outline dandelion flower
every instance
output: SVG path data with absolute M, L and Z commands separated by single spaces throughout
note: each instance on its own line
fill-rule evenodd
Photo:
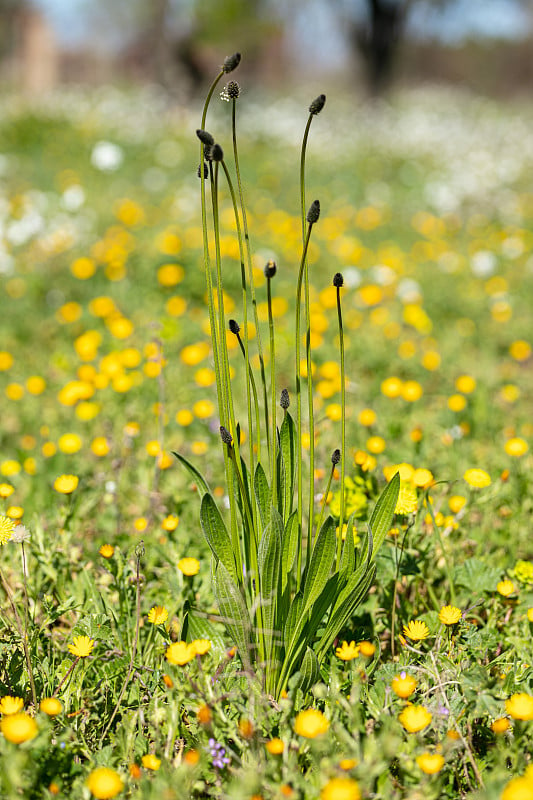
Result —
M 79 478 L 74 475 L 61 475 L 55 479 L 53 486 L 55 490 L 59 493 L 64 494 L 71 494 L 77 487 L 79 482 Z
M 462 617 L 462 613 L 460 609 L 450 605 L 446 605 L 448 606 L 443 606 L 440 610 L 438 617 L 441 623 L 445 625 L 450 626 L 456 624 Z
M 4 715 L 9 715 L 17 713 L 23 709 L 24 703 L 23 699 L 19 697 L 15 697 L 7 695 L 0 699 L 0 713 Z
M 24 712 L 20 712 L 3 716 L 0 725 L 0 729 L 5 738 L 9 741 L 16 744 L 20 744 L 34 738 L 38 732 L 38 728 L 34 719 Z
M 401 482 L 398 498 L 394 512 L 396 514 L 405 515 L 417 512 L 417 495 L 415 487 L 411 483 Z
M 308 709 L 299 713 L 295 720 L 294 729 L 297 734 L 306 738 L 314 738 L 327 732 L 329 728 L 329 722 L 320 710 L 312 709 Z
M 99 554 L 103 557 L 107 559 L 112 557 L 114 553 L 115 548 L 111 544 L 105 543 L 99 549 Z
M 477 468 L 472 468 L 465 471 L 463 476 L 464 480 L 473 488 L 484 488 L 490 486 L 491 482 L 491 479 L 489 475 L 485 470 Z
M 142 764 L 144 768 L 156 771 L 160 768 L 161 761 L 158 757 L 153 754 L 147 754 L 142 757 Z
M 320 800 L 360 800 L 361 794 L 359 787 L 356 781 L 350 778 L 344 777 L 337 777 L 329 780 L 322 789 L 320 796 Z
M 423 706 L 409 705 L 399 714 L 398 719 L 407 732 L 412 733 L 420 731 L 430 724 L 432 717 L 431 713 Z
M 338 658 L 344 661 L 349 661 L 354 659 L 358 657 L 359 653 L 359 646 L 355 645 L 355 641 L 351 641 L 350 643 L 343 641 L 342 645 L 336 649 L 335 653 Z
M 211 648 L 211 641 L 207 639 L 197 639 L 191 642 L 191 646 L 194 650 L 196 655 L 205 655 Z
M 357 766 L 357 760 L 352 758 L 344 758 L 339 761 L 339 768 L 345 771 L 348 771 L 352 769 Z
M 533 800 L 533 775 L 527 769 L 525 775 L 513 778 L 506 784 L 499 800 Z
M 271 755 L 279 755 L 283 753 L 285 748 L 284 742 L 279 738 L 276 737 L 266 742 L 265 747 Z
M 199 572 L 200 565 L 199 561 L 195 558 L 189 557 L 180 559 L 177 565 L 178 569 L 186 576 L 191 577 L 195 575 Z
M 391 683 L 391 687 L 394 693 L 399 697 L 404 699 L 409 697 L 415 691 L 417 684 L 415 679 L 404 671 L 403 671 L 393 679 Z
M 527 609 L 527 618 L 530 623 L 533 623 L 533 607 Z
M 523 692 L 514 694 L 505 702 L 505 707 L 507 712 L 513 719 L 526 720 L 533 720 L 533 696 Z
M 496 588 L 497 592 L 504 597 L 508 597 L 515 592 L 515 587 L 512 581 L 506 578 L 505 580 L 498 582 Z
M 529 448 L 527 442 L 523 439 L 519 437 L 513 437 L 506 441 L 504 448 L 507 455 L 514 457 L 520 457 L 524 455 L 528 452 Z
M 63 709 L 62 705 L 58 698 L 54 697 L 47 698 L 43 698 L 40 703 L 39 707 L 41 711 L 49 716 L 55 716 L 61 713 Z
M 5 499 L 9 498 L 14 492 L 14 487 L 9 484 L 5 483 L 0 483 L 0 498 Z
M 90 655 L 95 645 L 95 641 L 87 636 L 82 635 L 74 637 L 73 642 L 68 645 L 68 649 L 71 654 L 79 658 L 84 658 Z
M 178 641 L 169 646 L 166 651 L 166 658 L 169 663 L 182 666 L 194 659 L 196 652 L 195 648 L 183 641 Z
M 2 515 L 0 518 L 0 545 L 5 545 L 9 541 L 12 536 L 15 529 L 15 524 L 9 517 Z
M 510 723 L 507 717 L 501 717 L 494 720 L 491 725 L 491 729 L 495 734 L 499 734 L 504 733 L 510 728 Z
M 442 755 L 435 753 L 424 752 L 415 759 L 420 769 L 426 774 L 436 774 L 443 768 L 445 761 Z
M 361 654 L 367 658 L 371 658 L 374 654 L 376 650 L 376 646 L 371 642 L 365 640 L 360 642 L 358 646 Z
M 124 788 L 124 784 L 119 774 L 113 769 L 106 767 L 98 767 L 91 772 L 87 779 L 86 784 L 93 796 L 99 800 L 108 800 L 116 796 Z
M 168 618 L 168 612 L 166 608 L 162 606 L 153 606 L 150 610 L 147 616 L 149 622 L 155 625 L 159 625 L 164 623 Z
M 404 625 L 403 630 L 404 635 L 413 641 L 421 641 L 429 636 L 429 630 L 425 622 L 418 620 L 412 620 L 406 625 Z

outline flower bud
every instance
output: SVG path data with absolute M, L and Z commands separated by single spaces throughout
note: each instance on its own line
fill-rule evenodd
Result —
M 209 174 L 207 165 L 205 162 L 203 165 L 204 179 L 207 179 Z M 202 165 L 198 166 L 197 174 L 199 178 L 201 177 L 201 173 Z
M 326 101 L 326 95 L 322 94 L 313 100 L 309 107 L 309 114 L 316 115 L 320 113 L 324 106 Z
M 204 145 L 209 147 L 214 145 L 215 141 L 212 135 L 206 131 L 201 129 L 196 129 L 196 135 Z
M 288 390 L 285 388 L 281 391 L 280 404 L 281 408 L 285 410 L 289 408 L 290 403 L 290 399 Z
M 333 286 L 337 288 L 343 287 L 344 281 L 343 277 L 341 273 L 337 273 L 334 275 L 333 282 Z
M 238 323 L 233 319 L 229 319 L 229 329 L 234 335 L 238 335 L 240 332 L 240 327 Z
M 307 213 L 307 222 L 311 225 L 317 222 L 319 218 L 320 214 L 320 202 L 316 199 L 311 205 Z
M 223 151 L 220 145 L 214 144 L 211 149 L 210 154 L 213 161 L 217 162 L 221 162 L 224 157 Z
M 340 449 L 335 449 L 332 454 L 331 458 L 331 462 L 334 466 L 338 464 L 340 462 L 341 458 L 341 453 Z
M 275 276 L 277 268 L 276 262 L 274 260 L 270 259 L 265 266 L 264 273 L 267 278 L 272 278 Z
M 224 426 L 220 426 L 220 434 L 222 442 L 228 445 L 231 445 L 233 440 L 231 435 L 229 432 Z
M 222 66 L 223 73 L 229 73 L 233 71 L 238 67 L 241 60 L 241 54 L 237 52 L 230 56 L 226 57 Z

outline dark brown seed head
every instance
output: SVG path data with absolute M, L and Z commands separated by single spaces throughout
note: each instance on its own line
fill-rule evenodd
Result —
M 307 222 L 311 225 L 317 222 L 319 218 L 320 214 L 320 202 L 316 199 L 311 205 L 307 213 Z
M 281 408 L 285 410 L 289 408 L 290 403 L 290 399 L 288 390 L 285 388 L 281 391 L 280 404 Z
M 213 161 L 217 162 L 221 162 L 224 157 L 223 151 L 220 145 L 214 144 L 211 149 L 210 154 Z
M 275 276 L 277 268 L 276 262 L 274 260 L 270 259 L 265 266 L 264 273 L 267 278 L 272 278 Z
M 206 131 L 202 129 L 196 129 L 196 135 L 204 145 L 209 147 L 213 145 L 215 141 L 212 135 Z
M 339 288 L 343 286 L 344 281 L 343 277 L 341 273 L 337 273 L 334 275 L 333 282 L 333 286 L 337 288 Z
M 310 114 L 316 115 L 320 113 L 324 106 L 326 101 L 326 97 L 323 93 L 313 100 L 309 107 Z
M 221 439 L 224 444 L 231 445 L 233 440 L 232 441 L 232 437 L 230 433 L 224 426 L 220 426 L 220 433 Z
M 233 319 L 232 319 L 230 320 L 229 321 L 229 329 L 233 334 L 238 335 L 240 332 L 240 327 L 238 323 Z
M 239 84 L 235 81 L 229 81 L 224 90 L 224 94 L 230 99 L 237 99 L 240 94 L 240 88 Z
M 335 449 L 332 454 L 331 459 L 331 461 L 334 466 L 338 464 L 340 462 L 341 458 L 341 453 L 340 449 Z
M 238 67 L 241 60 L 241 54 L 237 52 L 225 58 L 222 68 L 224 73 L 230 73 Z

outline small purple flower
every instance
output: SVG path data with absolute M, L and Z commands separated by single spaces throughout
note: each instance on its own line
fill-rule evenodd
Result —
M 445 717 L 449 716 L 449 709 L 445 706 L 444 705 L 440 705 L 437 709 L 437 713 L 442 716 L 446 716 Z
M 208 741 L 210 754 L 212 758 L 213 767 L 220 769 L 230 763 L 230 758 L 225 755 L 225 749 L 222 744 L 216 742 L 215 738 L 210 738 Z

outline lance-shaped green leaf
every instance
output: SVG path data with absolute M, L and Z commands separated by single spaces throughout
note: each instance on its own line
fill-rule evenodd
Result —
M 222 620 L 239 651 L 243 663 L 247 668 L 250 664 L 251 646 L 250 633 L 251 629 L 249 613 L 240 590 L 223 563 L 219 562 L 214 573 L 214 593 Z
M 270 516 L 271 520 L 265 527 L 258 549 L 258 566 L 260 585 L 260 600 L 262 612 L 261 617 L 263 628 L 261 634 L 265 643 L 265 654 L 268 662 L 272 659 L 273 643 L 278 634 L 276 629 L 277 623 L 277 611 L 280 592 L 281 550 L 282 546 L 283 522 L 277 510 L 272 507 Z
M 319 663 L 315 652 L 308 646 L 303 657 L 298 673 L 299 673 L 298 678 L 295 682 L 294 688 L 299 687 L 304 694 L 318 681 L 320 672 Z
M 279 433 L 280 461 L 281 461 L 279 473 L 281 477 L 280 484 L 280 494 L 282 502 L 283 514 L 283 518 L 286 523 L 291 511 L 294 488 L 296 464 L 296 438 L 294 421 L 288 412 L 286 413 L 283 420 Z
M 325 630 L 317 646 L 317 656 L 320 663 L 333 643 L 338 634 L 348 623 L 359 604 L 363 601 L 366 596 L 375 576 L 375 565 L 367 571 L 363 573 L 363 577 L 356 583 L 351 585 L 349 593 L 343 593 L 343 598 L 340 603 L 336 603 L 332 610 Z
M 211 643 L 213 652 L 218 655 L 224 653 L 227 648 L 225 640 L 221 633 L 217 628 L 214 622 L 210 620 L 208 615 L 200 612 L 195 609 L 189 608 L 183 624 L 182 636 L 185 636 L 183 630 L 187 629 L 187 640 L 191 641 L 195 639 L 208 639 Z
M 188 471 L 198 487 L 199 493 L 202 497 L 206 494 L 210 494 L 210 489 L 207 482 L 199 471 L 182 455 L 174 451 L 171 452 Z
M 369 522 L 369 526 L 373 539 L 373 549 L 371 560 L 374 560 L 390 528 L 398 498 L 400 487 L 400 476 L 398 471 L 385 488 L 379 498 L 374 509 Z
M 305 578 L 304 595 L 304 612 L 308 610 L 322 591 L 330 575 L 331 570 L 335 555 L 336 547 L 336 529 L 334 521 L 332 517 L 328 516 L 319 533 L 314 546 L 308 570 Z
M 282 550 L 281 565 L 282 569 L 281 576 L 281 591 L 284 592 L 287 584 L 288 578 L 292 570 L 296 558 L 298 545 L 298 516 L 296 510 L 290 516 L 286 522 L 282 540 Z
M 255 473 L 254 488 L 263 527 L 269 522 L 271 505 L 271 491 L 267 480 L 266 475 L 261 463 L 258 463 L 256 467 Z
M 340 578 L 340 585 L 343 587 L 352 574 L 355 568 L 355 564 L 356 560 L 355 555 L 354 526 L 355 514 L 352 514 L 348 521 L 346 529 L 346 534 L 342 552 L 339 570 Z
M 205 494 L 202 499 L 200 514 L 200 520 L 204 534 L 209 545 L 217 562 L 222 563 L 235 582 L 239 582 L 231 541 L 223 520 L 214 500 L 210 494 Z

